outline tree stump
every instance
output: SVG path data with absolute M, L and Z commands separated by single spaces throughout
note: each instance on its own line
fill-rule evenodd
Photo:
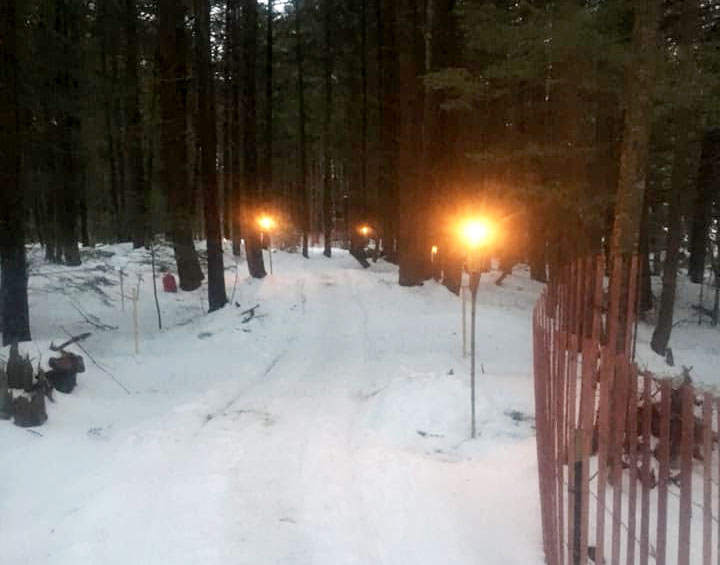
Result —
M 13 404 L 14 418 L 14 424 L 20 427 L 34 427 L 43 425 L 47 420 L 47 416 L 44 391 L 40 390 L 35 390 L 27 394 L 20 396 L 15 399 Z
M 18 343 L 15 342 L 11 345 L 9 357 L 6 369 L 8 389 L 21 389 L 30 392 L 33 387 L 33 369 L 32 364 L 28 356 L 22 358 L 19 352 Z
M 66 351 L 61 351 L 61 356 L 49 359 L 49 364 L 51 369 L 45 376 L 55 389 L 63 393 L 68 394 L 73 391 L 77 383 L 77 374 L 85 371 L 85 369 L 83 357 Z
M 6 420 L 12 418 L 12 397 L 8 389 L 7 374 L 4 367 L 0 365 L 0 420 Z

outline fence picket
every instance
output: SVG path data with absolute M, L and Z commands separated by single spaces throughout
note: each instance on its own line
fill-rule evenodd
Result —
M 712 451 L 712 429 L 713 399 L 711 393 L 706 392 L 703 397 L 703 513 L 703 565 L 711 565 L 712 555 L 712 460 L 713 456 Z
M 649 539 L 650 517 L 651 461 L 652 389 L 653 381 L 651 375 L 645 374 L 643 381 L 642 435 L 643 439 L 641 448 L 642 452 L 642 495 L 641 504 L 640 565 L 648 565 L 649 561 Z
M 678 560 L 678 565 L 690 565 L 690 541 L 691 534 L 690 530 L 692 515 L 692 484 L 694 443 L 693 439 L 695 423 L 694 410 L 694 402 L 695 398 L 694 389 L 691 384 L 684 384 L 681 388 L 682 413 L 681 420 L 681 444 L 680 448 L 681 468 L 680 484 L 681 482 L 680 500 Z
M 720 432 L 720 400 L 710 393 L 703 394 L 702 419 L 694 417 L 695 390 L 689 383 L 675 390 L 670 380 L 658 380 L 649 372 L 640 373 L 632 360 L 637 298 L 639 261 L 637 257 L 613 259 L 607 308 L 604 310 L 605 262 L 603 256 L 581 260 L 557 271 L 533 311 L 533 332 L 538 470 L 545 554 L 548 565 L 587 565 L 591 556 L 594 563 L 642 565 L 665 565 L 671 538 L 673 555 L 677 539 L 678 565 L 690 565 L 691 559 L 700 564 L 700 546 L 702 550 L 702 565 L 709 565 L 713 557 L 713 533 L 718 537 L 715 551 L 720 565 L 720 523 L 714 532 L 713 504 L 720 506 L 720 487 L 715 494 L 718 457 L 714 450 L 717 443 L 714 427 Z M 680 514 L 672 513 L 672 533 L 668 529 L 671 460 L 680 462 Z M 595 534 L 594 555 L 590 555 L 590 496 L 598 502 L 593 504 Z M 702 504 L 693 498 L 693 474 L 696 470 L 702 481 Z M 693 529 L 692 517 L 693 504 L 701 508 L 703 528 Z M 693 549 L 691 532 L 702 530 L 703 539 Z M 702 473 L 693 466 L 702 444 Z M 657 481 L 652 467 L 653 453 L 659 462 Z M 590 464 L 597 461 L 597 473 L 590 475 Z M 651 522 L 657 528 L 651 545 Z M 659 401 L 653 397 L 656 385 L 660 393 Z M 606 491 L 612 486 L 612 498 Z
M 670 430 L 671 408 L 671 382 L 666 379 L 661 382 L 661 405 L 659 451 L 658 496 L 656 551 L 656 565 L 665 565 L 667 549 L 667 516 L 670 455 Z

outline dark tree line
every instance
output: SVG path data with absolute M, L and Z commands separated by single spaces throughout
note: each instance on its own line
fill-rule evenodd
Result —
M 659 320 L 652 347 L 663 353 L 670 337 L 678 271 L 686 267 L 693 282 L 707 281 L 718 270 L 719 64 L 716 46 L 720 8 L 718 0 L 527 0 L 300 0 L 260 3 L 255 0 L 32 0 L 3 4 L 1 248 L 4 333 L 6 341 L 28 337 L 24 243 L 41 242 L 49 261 L 80 264 L 79 246 L 102 241 L 127 241 L 140 248 L 164 232 L 174 246 L 181 289 L 196 290 L 207 275 L 210 309 L 225 305 L 223 237 L 231 241 L 234 255 L 245 255 L 251 276 L 266 276 L 257 217 L 266 211 L 282 217 L 287 244 L 297 243 L 306 257 L 311 244 L 322 239 L 328 258 L 334 245 L 348 241 L 355 250 L 366 245 L 356 227 L 371 225 L 378 255 L 399 265 L 399 283 L 412 287 L 443 270 L 445 285 L 457 292 L 464 255 L 447 220 L 477 209 L 499 219 L 502 236 L 496 250 L 504 270 L 526 262 L 534 279 L 545 281 L 570 258 L 591 253 L 639 253 L 643 258 L 643 310 L 657 305 Z M 650 275 L 662 276 L 662 294 L 653 297 Z M 207 265 L 197 253 L 195 241 L 207 239 Z M 430 264 L 430 246 L 439 246 L 438 264 Z

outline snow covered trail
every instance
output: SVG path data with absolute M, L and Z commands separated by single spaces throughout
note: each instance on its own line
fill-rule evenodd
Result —
M 266 317 L 239 325 L 237 309 L 230 308 L 151 337 L 140 356 L 119 355 L 109 361 L 134 394 L 125 396 L 90 367 L 75 395 L 59 398 L 39 438 L 6 424 L 0 429 L 0 512 L 0 543 L 4 563 L 209 564 L 518 564 L 542 563 L 533 431 L 526 417 L 532 408 L 527 307 L 533 292 L 482 288 L 479 355 L 489 373 L 480 377 L 478 406 L 480 438 L 469 442 L 467 363 L 458 348 L 458 299 L 432 283 L 420 289 L 400 289 L 393 267 L 379 264 L 370 271 L 359 270 L 348 256 L 328 260 L 276 254 L 276 275 L 262 282 L 244 281 L 239 291 L 243 305 L 259 303 Z

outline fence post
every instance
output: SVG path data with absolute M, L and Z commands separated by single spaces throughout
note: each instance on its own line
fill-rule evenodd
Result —
M 572 541 L 573 553 L 573 565 L 581 565 L 581 543 L 583 498 L 582 494 L 583 484 L 583 448 L 584 440 L 582 430 L 578 430 L 576 437 L 574 453 L 575 457 L 574 466 L 574 479 L 572 487 L 574 491 L 573 530 L 573 537 Z

